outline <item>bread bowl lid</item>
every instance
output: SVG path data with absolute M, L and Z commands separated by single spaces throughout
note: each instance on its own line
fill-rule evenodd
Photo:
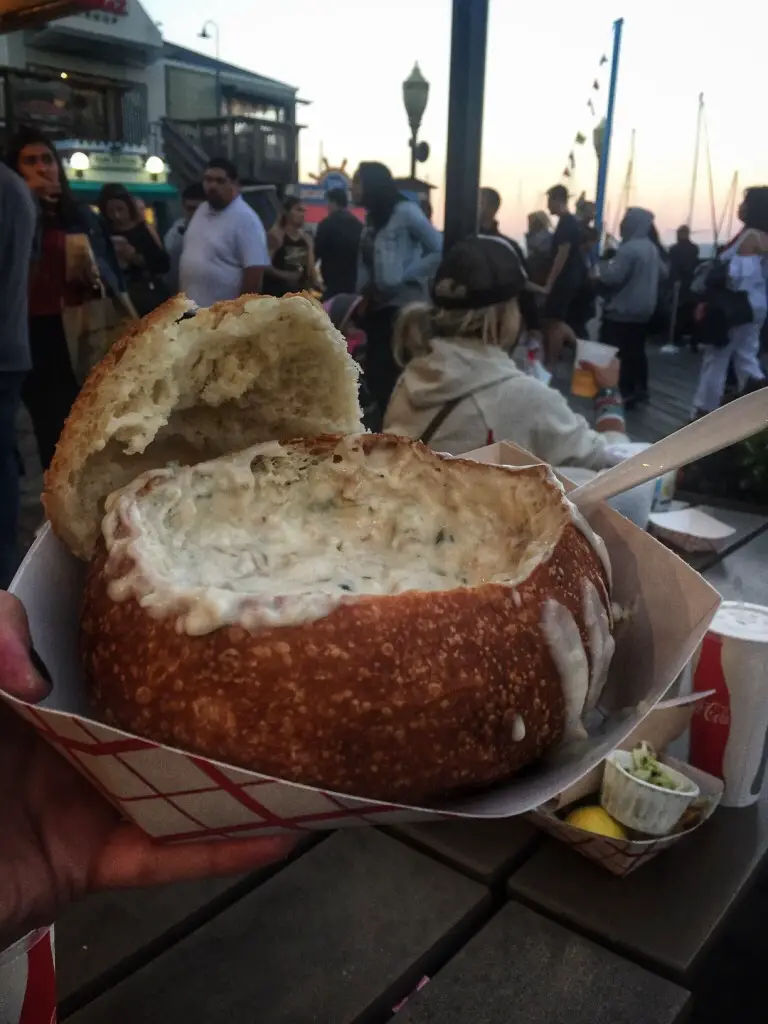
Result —
M 354 434 L 363 430 L 358 395 L 359 366 L 349 354 L 344 337 L 335 329 L 321 305 L 305 293 L 282 297 L 246 296 L 200 310 L 183 295 L 176 295 L 135 325 L 90 373 L 69 415 L 45 481 L 44 508 L 55 531 L 78 557 L 89 558 L 95 549 L 105 497 L 146 470 L 160 467 L 170 462 L 193 463 L 237 451 L 255 443 L 331 433 Z

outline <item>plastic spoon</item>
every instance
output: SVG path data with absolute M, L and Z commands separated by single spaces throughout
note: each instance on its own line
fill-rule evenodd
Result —
M 639 485 L 675 470 L 768 428 L 768 387 L 730 403 L 684 427 L 643 451 L 616 465 L 569 492 L 568 497 L 583 511 Z

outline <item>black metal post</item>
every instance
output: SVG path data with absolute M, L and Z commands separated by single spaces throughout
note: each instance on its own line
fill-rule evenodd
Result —
M 478 196 L 480 173 L 488 11 L 490 0 L 453 0 L 448 136 L 445 181 L 445 204 L 444 249 L 477 231 Z
M 416 157 L 417 135 L 417 131 L 412 131 L 410 142 L 411 157 L 410 168 L 410 175 L 411 179 L 416 179 L 416 166 L 417 162 Z

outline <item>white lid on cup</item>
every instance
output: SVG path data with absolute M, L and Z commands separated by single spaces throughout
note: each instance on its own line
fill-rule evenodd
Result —
M 737 601 L 724 601 L 717 611 L 710 627 L 710 631 L 724 637 L 739 640 L 768 643 L 768 607 L 752 603 Z

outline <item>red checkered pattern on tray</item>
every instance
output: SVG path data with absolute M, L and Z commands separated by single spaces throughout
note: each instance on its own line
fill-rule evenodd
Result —
M 628 875 L 674 842 L 677 837 L 669 837 L 655 841 L 649 841 L 633 845 L 627 841 L 594 835 L 590 836 L 581 831 L 567 825 L 559 819 L 543 811 L 535 811 L 529 817 L 536 825 L 558 840 L 570 846 L 582 855 L 592 860 L 612 873 L 622 877 Z
M 359 800 L 283 782 L 248 771 L 226 767 L 204 758 L 170 750 L 111 728 L 69 715 L 46 712 L 14 702 L 14 707 L 130 820 L 159 840 L 171 842 L 245 837 L 289 832 L 333 829 L 356 825 L 411 822 L 425 819 L 438 820 L 444 816 Z

